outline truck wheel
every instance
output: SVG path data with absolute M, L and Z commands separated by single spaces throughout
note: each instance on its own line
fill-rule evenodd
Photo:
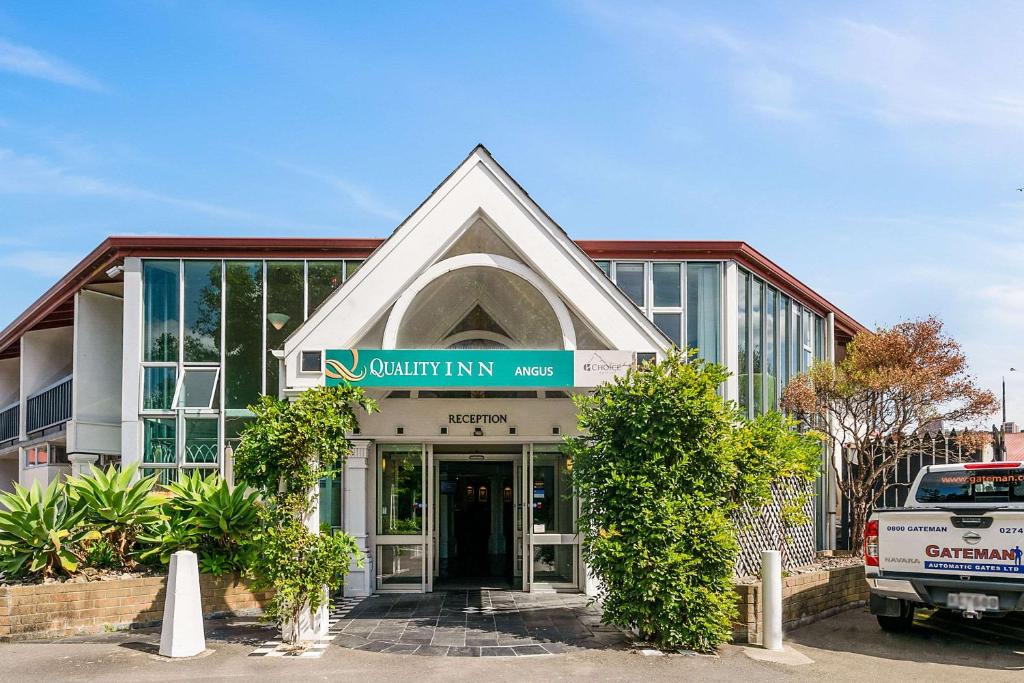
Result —
M 887 632 L 908 632 L 912 627 L 915 610 L 914 606 L 911 602 L 900 601 L 900 615 L 896 616 L 875 615 L 881 629 Z

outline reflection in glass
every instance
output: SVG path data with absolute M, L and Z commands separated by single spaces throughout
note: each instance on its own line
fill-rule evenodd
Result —
M 176 422 L 174 418 L 146 418 L 144 422 L 144 439 L 143 462 L 148 463 L 176 464 Z
M 156 485 L 166 486 L 173 482 L 176 478 L 177 470 L 173 468 L 153 468 L 143 467 L 141 470 L 141 477 L 147 477 L 157 474 Z
M 262 286 L 262 263 L 257 261 L 227 261 L 226 266 L 225 372 L 225 408 L 244 408 L 253 403 L 262 391 L 263 357 L 262 326 L 263 315 Z
M 423 563 L 424 555 L 422 545 L 378 545 L 377 550 L 377 576 L 379 586 L 421 584 L 423 579 Z
M 185 335 L 184 358 L 185 362 L 220 362 L 221 313 L 221 261 L 195 261 L 185 260 L 184 265 L 184 323 Z
M 644 288 L 644 263 L 624 263 L 620 262 L 616 264 L 616 283 L 621 290 L 638 306 L 642 307 L 645 305 Z
M 340 474 L 336 476 L 322 478 L 319 483 L 319 520 L 321 525 L 325 524 L 334 528 L 342 528 L 342 478 Z
M 776 290 L 766 287 L 765 292 L 764 327 L 764 374 L 763 378 L 764 398 L 764 408 L 766 412 L 776 408 L 776 368 L 775 363 L 776 343 L 775 334 L 776 330 L 775 321 Z
M 677 346 L 681 346 L 681 341 L 682 325 L 680 313 L 655 313 L 653 316 L 653 321 L 658 328 Z
M 310 314 L 326 300 L 329 295 L 343 283 L 344 277 L 344 261 L 308 261 L 308 310 Z
M 561 583 L 575 583 L 575 564 L 576 550 L 574 545 L 535 545 L 533 556 L 533 579 L 538 582 Z
M 378 463 L 378 535 L 416 535 L 422 532 L 423 513 L 422 480 L 423 471 L 422 458 L 422 446 L 383 446 L 381 450 Z
M 548 533 L 575 534 L 575 521 L 571 469 L 573 459 L 559 450 L 541 451 L 536 447 L 533 459 L 533 479 L 531 490 L 533 509 L 533 533 Z
M 749 346 L 748 340 L 749 322 L 749 276 L 741 270 L 738 279 L 738 322 L 737 326 L 738 338 L 738 402 L 743 414 L 749 416 L 749 360 L 748 356 Z
M 145 261 L 143 265 L 143 334 L 144 354 L 143 361 L 178 362 L 179 280 L 179 261 L 173 261 Z
M 760 415 L 762 411 L 762 377 L 763 367 L 762 344 L 762 295 L 763 285 L 758 279 L 752 279 L 750 302 L 751 306 L 751 322 L 752 370 L 754 382 L 753 391 L 753 415 Z
M 218 423 L 217 419 L 193 418 L 186 418 L 185 423 L 185 449 L 184 458 L 186 464 L 216 464 L 218 460 Z
M 176 381 L 176 367 L 167 366 L 143 367 L 143 410 L 170 410 Z
M 721 318 L 721 299 L 720 294 L 721 284 L 720 265 L 713 263 L 687 263 L 687 304 L 686 308 L 687 324 L 687 347 L 699 349 L 699 357 L 718 363 L 720 340 Z M 743 279 L 739 280 L 742 288 Z
M 271 354 L 271 350 L 282 348 L 284 341 L 303 321 L 303 265 L 301 261 L 295 262 L 267 261 L 267 305 L 266 340 L 267 344 L 266 365 L 267 376 L 265 393 L 274 396 L 278 396 L 279 360 Z
M 653 283 L 653 307 L 681 307 L 681 263 L 652 263 L 653 271 L 652 275 Z

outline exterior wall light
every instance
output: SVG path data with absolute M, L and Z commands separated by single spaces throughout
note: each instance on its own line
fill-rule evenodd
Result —
M 553 426 L 552 429 L 552 435 L 560 435 L 560 426 Z
M 396 435 L 400 435 L 398 436 L 404 435 L 404 427 L 400 426 L 396 426 Z
M 276 330 L 280 331 L 287 323 L 290 319 L 289 315 L 281 313 L 267 313 L 267 319 L 274 328 Z
M 483 436 L 483 431 L 481 427 L 475 427 L 473 433 L 474 436 Z
M 448 435 L 448 427 L 446 426 L 441 426 L 440 429 L 440 434 L 443 435 Z
M 513 436 L 517 434 L 517 427 L 513 426 L 512 426 L 510 427 L 509 428 L 509 435 Z

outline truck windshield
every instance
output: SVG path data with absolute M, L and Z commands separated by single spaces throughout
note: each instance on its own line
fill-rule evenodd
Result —
M 977 503 L 1024 502 L 1024 470 L 1007 468 L 967 471 L 929 472 L 924 475 L 916 493 L 916 500 L 921 503 Z

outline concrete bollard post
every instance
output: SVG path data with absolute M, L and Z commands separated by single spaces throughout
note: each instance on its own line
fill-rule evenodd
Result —
M 187 550 L 173 553 L 170 560 L 159 652 L 163 656 L 175 658 L 196 656 L 205 650 L 205 638 L 202 611 L 197 558 L 195 553 Z
M 762 552 L 761 569 L 761 575 L 762 629 L 762 644 L 765 649 L 780 652 L 783 648 L 782 609 L 782 582 L 781 553 L 776 550 L 767 550 Z

